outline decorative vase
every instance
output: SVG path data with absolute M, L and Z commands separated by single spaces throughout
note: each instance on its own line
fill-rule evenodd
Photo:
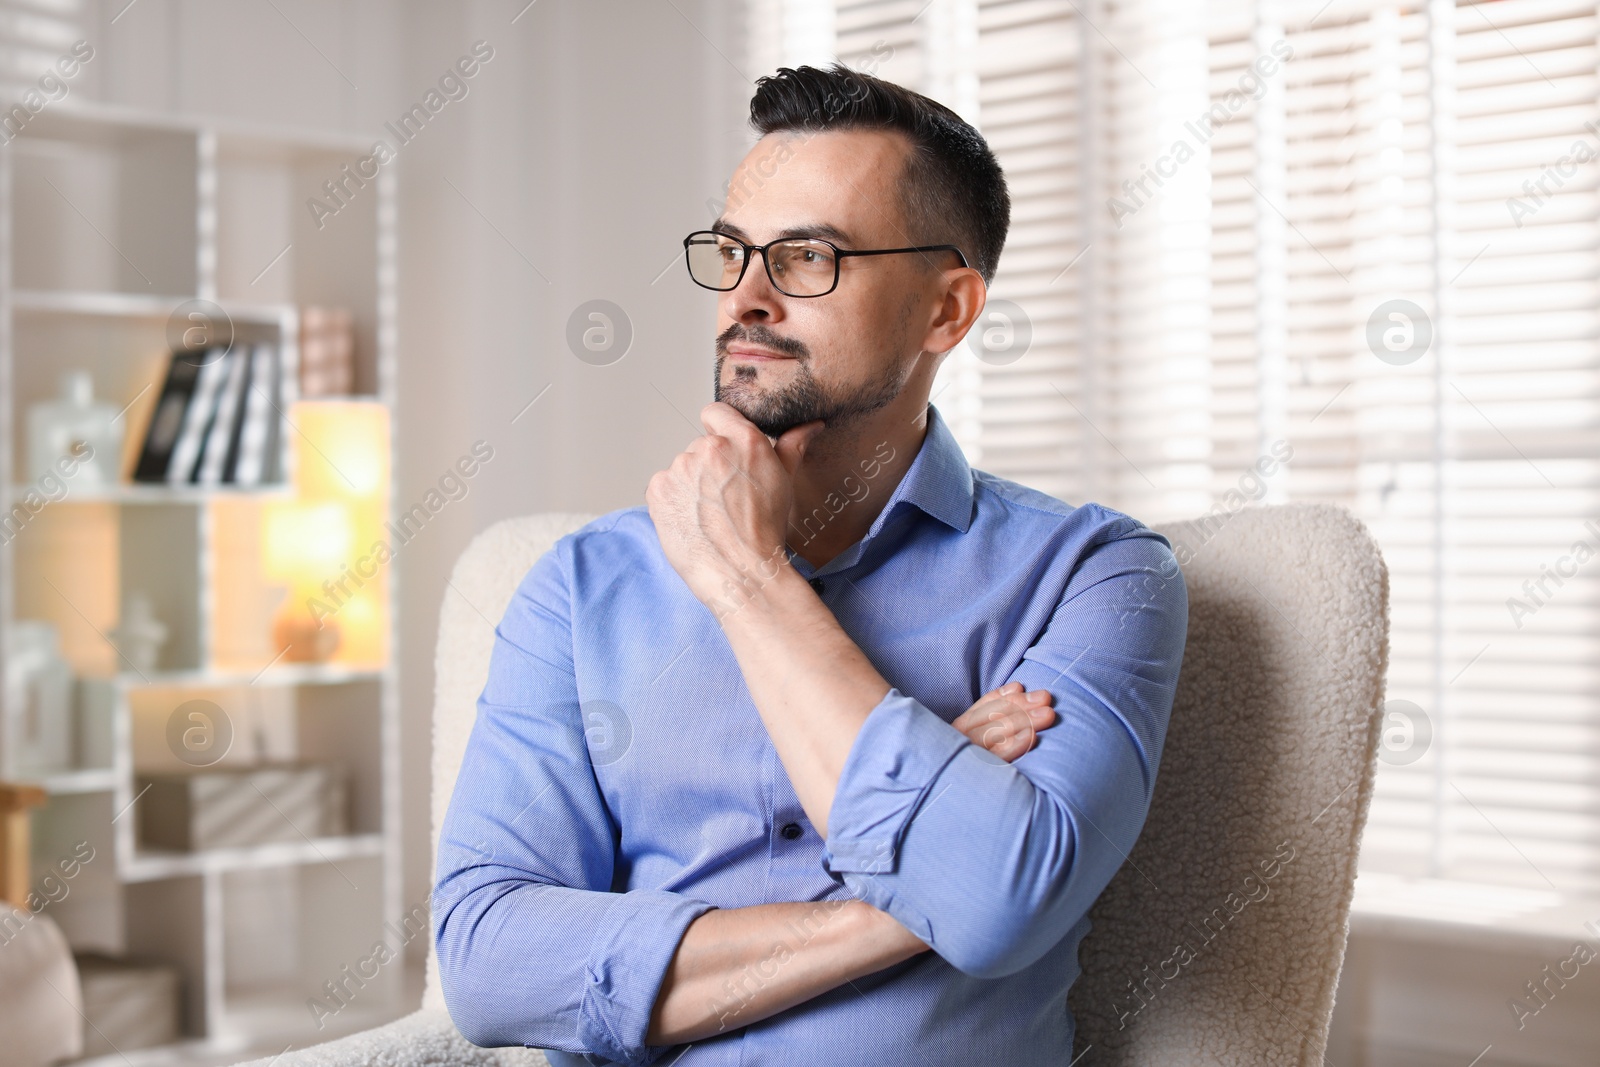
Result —
M 122 618 L 109 634 L 126 664 L 139 673 L 157 671 L 160 651 L 167 639 L 169 628 L 155 617 L 148 595 L 140 591 L 133 591 L 128 594 L 124 604 Z
M 273 636 L 275 645 L 281 649 L 286 649 L 282 657 L 284 662 L 318 663 L 328 660 L 337 649 L 340 643 L 339 628 L 335 622 L 327 620 L 320 623 L 305 616 L 281 616 L 276 620 Z
M 6 666 L 4 719 L 12 773 L 40 774 L 69 769 L 73 761 L 73 671 L 59 653 L 56 630 L 49 622 L 18 619 L 13 626 L 10 653 Z

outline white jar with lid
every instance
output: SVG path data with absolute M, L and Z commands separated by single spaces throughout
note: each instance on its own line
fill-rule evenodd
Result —
M 118 480 L 122 435 L 116 406 L 94 400 L 92 379 L 87 371 L 66 371 L 61 378 L 62 391 L 59 399 L 31 405 L 29 412 L 29 477 L 35 480 L 51 475 L 70 478 L 73 483 L 80 486 L 113 484 Z

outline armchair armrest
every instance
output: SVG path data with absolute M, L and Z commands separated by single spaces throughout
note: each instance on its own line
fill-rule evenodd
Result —
M 489 1049 L 473 1045 L 459 1033 L 445 1009 L 424 1009 L 385 1025 L 305 1049 L 293 1049 L 281 1055 L 255 1060 L 239 1067 L 549 1067 L 541 1051 L 517 1047 Z

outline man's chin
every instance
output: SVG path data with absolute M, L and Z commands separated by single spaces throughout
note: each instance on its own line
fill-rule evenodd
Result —
M 725 389 L 720 391 L 715 399 L 732 407 L 770 438 L 780 436 L 794 425 L 798 424 L 778 416 L 757 403 L 752 403 L 749 395 Z
M 715 399 L 732 407 L 770 438 L 777 438 L 795 427 L 821 419 L 825 424 L 834 422 L 834 415 L 822 410 L 826 405 L 818 403 L 821 397 L 796 395 L 794 390 L 771 393 L 742 380 L 715 389 Z
M 753 423 L 761 432 L 770 438 L 778 438 L 795 427 L 812 420 L 808 418 L 804 419 L 786 418 L 774 419 L 741 411 L 749 421 Z

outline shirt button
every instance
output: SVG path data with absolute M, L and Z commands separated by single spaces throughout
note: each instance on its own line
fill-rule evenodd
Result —
M 812 578 L 809 583 L 815 592 L 820 595 L 824 593 L 825 585 L 823 580 L 819 578 Z
M 780 831 L 783 837 L 790 840 L 796 839 L 802 836 L 803 830 L 799 824 L 791 822 L 783 826 Z

